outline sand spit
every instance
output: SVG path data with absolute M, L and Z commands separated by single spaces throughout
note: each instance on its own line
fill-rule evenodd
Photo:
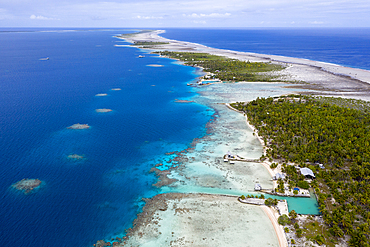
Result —
M 144 213 L 140 214 L 134 223 L 134 226 L 127 235 L 129 239 L 117 246 L 245 246 L 279 246 L 278 238 L 270 220 L 261 207 L 243 204 L 238 202 L 236 197 L 216 195 L 198 194 L 183 194 L 174 193 L 170 194 L 161 194 L 156 196 L 152 199 L 148 200 L 144 208 Z
M 164 65 L 156 64 L 150 64 L 145 66 L 152 67 L 164 67 Z
M 40 184 L 41 186 L 42 181 L 38 179 L 21 179 L 23 180 L 16 182 L 18 183 L 13 184 L 12 187 L 20 191 L 24 192 L 24 194 L 27 194 L 31 192 L 35 189 L 39 188 Z
M 194 43 L 172 40 L 161 37 L 160 34 L 165 32 L 163 29 L 150 32 L 145 32 L 129 36 L 123 38 L 127 41 L 133 43 L 138 41 L 141 42 L 149 41 L 154 42 L 165 42 L 170 44 L 159 45 L 150 47 L 152 50 L 163 51 L 163 50 L 185 52 L 204 52 L 208 53 L 246 61 L 259 62 L 271 62 L 273 63 L 287 65 L 287 68 L 281 71 L 273 72 L 274 75 L 278 75 L 282 78 L 287 81 L 305 82 L 305 85 L 296 85 L 293 87 L 315 90 L 320 90 L 322 95 L 328 95 L 357 98 L 365 100 L 370 100 L 370 71 L 366 70 L 345 67 L 333 64 L 308 60 L 304 59 L 280 56 L 259 54 L 255 53 L 243 52 L 228 50 L 217 49 Z

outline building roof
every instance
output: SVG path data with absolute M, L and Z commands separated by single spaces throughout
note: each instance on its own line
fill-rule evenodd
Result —
M 285 175 L 280 173 L 277 173 L 275 176 L 276 179 L 285 179 Z
M 302 175 L 307 176 L 315 177 L 315 176 L 311 169 L 307 168 L 300 168 L 300 171 Z

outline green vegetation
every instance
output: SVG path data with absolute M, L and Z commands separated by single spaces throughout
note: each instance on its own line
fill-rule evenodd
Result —
M 309 183 L 306 181 L 298 181 L 297 186 L 303 189 L 309 189 Z
M 136 46 L 141 46 L 145 48 L 158 45 L 162 45 L 169 44 L 168 42 L 159 42 L 143 41 L 137 41 L 136 43 L 135 41 L 133 45 Z
M 284 69 L 285 67 L 278 65 L 270 63 L 254 62 L 247 62 L 209 54 L 205 53 L 179 52 L 175 52 L 163 51 L 161 52 L 155 52 L 162 55 L 172 58 L 178 59 L 185 62 L 185 65 L 202 67 L 205 72 L 210 72 L 212 76 L 209 76 L 209 79 L 219 79 L 222 81 L 264 81 L 269 82 L 278 80 L 277 76 L 273 76 L 262 72 L 268 72 L 280 70 Z
M 278 182 L 278 187 L 277 188 L 279 193 L 285 193 L 284 182 L 282 179 L 279 179 Z
M 278 165 L 277 163 L 271 163 L 270 167 L 271 169 L 275 169 Z
M 335 247 L 335 244 L 338 244 L 338 240 L 334 238 L 332 234 L 325 228 L 328 226 L 319 223 L 314 220 L 315 219 L 309 218 L 302 224 L 302 235 L 306 237 L 307 240 L 312 240 L 310 241 L 316 242 L 321 245 L 333 247 Z
M 293 162 L 303 167 L 308 167 L 314 171 L 316 179 L 309 184 L 314 188 L 318 198 L 319 207 L 325 222 L 321 233 L 317 232 L 311 239 L 319 243 L 323 241 L 328 246 L 332 246 L 346 235 L 350 237 L 349 246 L 370 246 L 370 147 L 370 106 L 368 102 L 352 100 L 291 95 L 278 98 L 257 99 L 247 104 L 241 103 L 232 104 L 233 107 L 246 113 L 250 122 L 257 128 L 259 134 L 263 139 L 267 147 L 267 158 L 281 162 Z M 308 183 L 304 183 L 304 177 L 298 173 L 296 167 L 284 164 L 283 171 L 287 173 L 287 180 L 290 186 L 307 187 Z M 305 235 L 310 233 L 298 228 L 296 236 L 300 236 L 298 230 L 302 231 Z M 324 164 L 325 169 L 319 168 L 318 163 Z
M 154 30 L 142 30 L 142 31 L 131 33 L 123 34 L 115 36 L 115 37 L 120 38 L 128 38 L 136 35 L 139 34 L 152 32 Z
M 277 199 L 267 198 L 265 201 L 265 205 L 270 206 L 276 206 L 278 204 L 278 200 Z
M 315 239 L 316 243 L 320 245 L 324 244 L 325 239 L 324 239 L 323 235 L 319 234 L 317 235 L 316 235 L 314 239 Z
M 299 228 L 297 229 L 296 230 L 296 234 L 298 238 L 301 238 L 302 236 L 303 230 Z
M 279 216 L 278 221 L 279 224 L 284 226 L 291 223 L 290 219 L 289 218 L 286 214 L 282 214 L 284 215 Z
M 289 212 L 289 216 L 291 220 L 295 220 L 297 217 L 298 216 L 296 212 L 294 211 L 296 210 L 293 210 Z

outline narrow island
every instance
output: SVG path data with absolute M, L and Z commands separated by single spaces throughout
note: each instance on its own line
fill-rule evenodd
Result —
M 186 65 L 196 67 L 200 67 L 207 74 L 198 79 L 205 81 L 212 81 L 216 80 L 220 81 L 231 82 L 249 81 L 250 82 L 254 81 L 275 82 L 284 80 L 278 76 L 268 72 L 280 71 L 286 68 L 284 65 L 278 64 L 274 64 L 270 62 L 252 62 L 229 58 L 224 56 L 214 55 L 205 53 L 160 51 L 158 52 L 153 52 L 162 56 L 172 58 L 182 61 Z
M 12 187 L 20 191 L 24 192 L 24 194 L 28 194 L 30 193 L 41 186 L 42 182 L 41 180 L 37 179 L 30 179 L 26 178 L 19 181 L 12 185 Z

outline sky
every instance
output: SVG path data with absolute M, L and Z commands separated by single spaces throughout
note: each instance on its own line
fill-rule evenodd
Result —
M 316 0 L 124 0 L 118 1 L 78 0 L 0 0 L 0 27 L 105 27 L 132 28 L 191 27 L 200 28 L 204 27 L 225 28 L 274 27 L 370 27 L 370 0 L 334 0 L 330 1 Z

